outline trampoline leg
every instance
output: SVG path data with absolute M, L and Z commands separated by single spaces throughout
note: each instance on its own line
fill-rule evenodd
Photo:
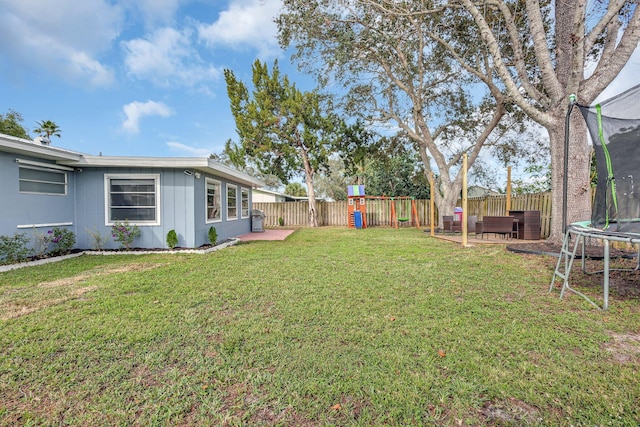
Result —
M 610 243 L 608 239 L 604 239 L 604 266 L 603 289 L 603 309 L 605 312 L 608 308 L 609 290 L 609 270 L 610 264 L 609 266 L 610 258 Z

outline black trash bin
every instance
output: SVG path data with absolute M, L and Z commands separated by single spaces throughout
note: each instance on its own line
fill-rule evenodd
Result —
M 254 209 L 253 211 L 252 209 L 251 222 L 252 227 L 251 231 L 254 232 L 264 232 L 264 228 L 263 224 L 265 216 L 264 212 L 263 211 L 258 209 Z

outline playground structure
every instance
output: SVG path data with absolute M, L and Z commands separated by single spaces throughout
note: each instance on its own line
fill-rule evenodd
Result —
M 561 253 L 548 292 L 552 292 L 557 279 L 563 280 L 560 295 L 561 300 L 567 291 L 577 294 L 599 309 L 608 310 L 609 301 L 610 242 L 622 242 L 638 249 L 638 261 L 635 267 L 621 270 L 631 271 L 640 269 L 640 185 L 635 183 L 635 177 L 639 169 L 637 165 L 640 160 L 640 105 L 637 101 L 640 94 L 640 84 L 615 97 L 594 106 L 583 106 L 575 103 L 575 96 L 571 99 L 567 114 L 564 167 L 566 172 L 568 163 L 568 139 L 569 117 L 574 106 L 578 107 L 586 122 L 596 155 L 597 167 L 597 188 L 590 221 L 582 221 L 567 225 L 567 204 L 566 200 L 567 174 L 564 175 L 563 226 L 565 233 Z M 572 266 L 579 248 L 582 248 L 582 271 L 586 274 L 603 273 L 603 299 L 601 307 L 590 298 L 570 286 L 569 279 Z M 587 272 L 585 266 L 585 246 L 589 240 L 601 240 L 604 248 L 603 270 Z
M 392 227 L 398 228 L 400 224 L 408 224 L 420 228 L 417 210 L 414 197 L 403 196 L 399 197 L 391 197 L 391 223 Z
M 363 185 L 350 185 L 348 188 L 348 214 L 349 218 L 348 223 L 349 228 L 367 228 L 367 208 L 373 201 L 387 201 L 391 226 L 397 228 L 401 225 L 408 225 L 420 228 L 420 224 L 414 197 L 406 196 L 395 197 L 379 196 L 367 196 Z M 378 204 L 377 209 L 388 209 L 382 207 Z

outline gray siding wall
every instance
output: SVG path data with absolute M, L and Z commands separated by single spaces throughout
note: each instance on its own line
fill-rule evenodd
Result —
M 208 232 L 211 226 L 215 227 L 219 242 L 251 231 L 251 218 L 241 218 L 241 185 L 212 175 L 208 176 L 222 183 L 222 222 L 206 223 L 206 173 L 186 175 L 182 169 L 114 168 L 85 168 L 81 171 L 67 171 L 68 187 L 67 195 L 20 194 L 19 189 L 19 169 L 16 158 L 46 163 L 48 161 L 0 151 L 0 235 L 12 236 L 15 232 L 23 232 L 30 236 L 35 231 L 45 233 L 57 224 L 71 224 L 67 227 L 76 234 L 76 248 L 91 249 L 96 245 L 92 235 L 98 234 L 106 240 L 105 248 L 114 249 L 120 246 L 111 236 L 111 226 L 107 225 L 105 201 L 105 174 L 160 174 L 160 225 L 140 226 L 141 236 L 133 242 L 133 247 L 156 248 L 167 248 L 166 235 L 171 229 L 175 230 L 179 238 L 178 246 L 193 248 L 209 243 Z M 238 220 L 228 220 L 226 192 L 228 184 L 237 185 Z M 251 192 L 249 192 L 251 208 Z
M 75 201 L 76 197 L 75 184 L 75 172 L 71 171 L 66 172 L 68 181 L 67 195 L 25 194 L 19 192 L 19 166 L 15 159 L 31 160 L 47 164 L 46 160 L 38 159 L 27 156 L 4 152 L 0 152 L 0 235 L 12 236 L 17 232 L 31 236 L 33 232 L 45 233 L 53 228 L 53 224 L 60 224 L 69 223 L 73 225 L 66 227 L 75 232 Z
M 193 177 L 185 175 L 182 170 L 142 169 L 132 168 L 85 168 L 78 180 L 78 223 L 81 228 L 78 240 L 78 247 L 92 248 L 95 242 L 90 233 L 97 232 L 107 237 L 107 244 L 104 248 L 111 249 L 118 248 L 120 244 L 114 241 L 111 235 L 111 226 L 107 224 L 107 219 L 105 189 L 105 175 L 112 174 L 160 174 L 160 225 L 140 225 L 141 236 L 133 242 L 132 247 L 155 248 L 166 248 L 166 234 L 174 228 L 178 236 L 178 246 L 185 247 L 194 247 L 193 218 Z
M 212 226 L 216 229 L 219 242 L 251 231 L 251 218 L 241 218 L 241 188 L 248 188 L 249 190 L 249 206 L 251 210 L 251 191 L 250 187 L 243 186 L 237 183 L 219 178 L 213 175 L 202 174 L 201 178 L 195 180 L 195 222 L 195 236 L 196 246 L 200 246 L 209 243 L 208 232 Z M 222 222 L 207 223 L 206 214 L 206 178 L 211 178 L 221 182 L 221 187 L 222 195 L 221 199 L 222 211 Z M 228 184 L 236 185 L 237 189 L 238 219 L 232 220 L 227 220 L 227 202 L 226 194 Z
M 250 218 L 228 221 L 226 217 L 226 186 L 229 182 L 214 176 L 209 176 L 222 182 L 222 205 L 223 209 L 222 222 L 206 224 L 206 181 L 203 172 L 198 179 L 195 174 L 188 175 L 181 169 L 170 170 L 164 169 L 110 168 L 85 168 L 78 178 L 77 190 L 78 194 L 77 223 L 78 248 L 91 248 L 95 245 L 91 233 L 97 232 L 106 237 L 108 243 L 105 248 L 114 249 L 119 247 L 119 243 L 115 242 L 111 236 L 111 227 L 107 225 L 104 182 L 105 174 L 160 174 L 160 198 L 161 204 L 160 225 L 140 225 L 141 236 L 133 242 L 133 247 L 156 248 L 166 248 L 166 234 L 173 229 L 177 232 L 180 247 L 196 248 L 209 243 L 208 232 L 210 225 L 215 227 L 220 241 L 246 233 L 251 231 Z M 241 187 L 238 183 L 238 203 L 240 206 Z

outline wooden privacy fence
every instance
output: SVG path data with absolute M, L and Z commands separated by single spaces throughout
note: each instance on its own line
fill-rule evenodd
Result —
M 308 222 L 308 201 L 303 201 L 291 202 L 253 203 L 253 208 L 262 210 L 265 214 L 264 227 L 279 227 L 281 218 L 284 226 L 306 226 Z M 551 216 L 551 193 L 538 193 L 534 194 L 515 195 L 511 197 L 511 210 L 540 210 L 542 234 L 542 238 L 547 238 L 550 232 Z M 348 226 L 348 201 L 334 202 L 316 201 L 318 226 Z M 477 215 L 479 220 L 485 215 L 506 215 L 506 196 L 499 195 L 476 198 L 470 198 L 467 203 L 468 215 Z M 387 199 L 366 199 L 367 207 L 366 220 L 368 226 L 391 226 L 391 203 L 407 203 L 403 201 L 394 201 Z M 420 226 L 429 227 L 430 211 L 430 200 L 415 200 Z M 438 213 L 436 208 L 435 216 L 436 227 L 438 223 Z M 396 205 L 396 210 L 404 208 Z M 456 206 L 461 206 L 460 200 Z

